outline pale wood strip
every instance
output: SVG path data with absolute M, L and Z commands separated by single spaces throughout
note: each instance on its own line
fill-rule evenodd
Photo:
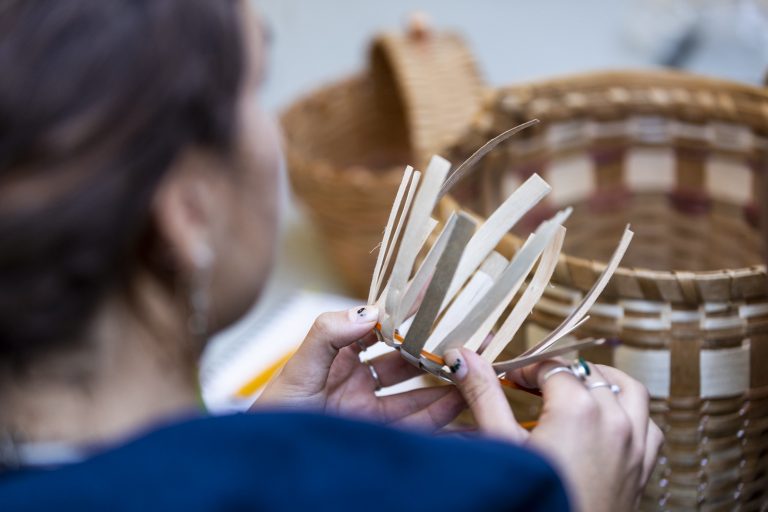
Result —
M 712 350 L 700 350 L 700 394 L 702 398 L 718 398 L 741 395 L 750 388 L 750 341 L 744 341 L 740 347 Z
M 614 366 L 644 384 L 648 390 L 651 397 L 665 399 L 670 396 L 670 377 L 671 359 L 669 350 L 641 349 L 625 345 L 621 345 L 614 350 Z
M 452 187 L 461 180 L 476 163 L 501 143 L 509 138 L 513 135 L 529 127 L 539 123 L 539 119 L 533 119 L 516 126 L 501 133 L 490 140 L 477 150 L 453 171 L 445 182 L 440 191 L 439 197 L 442 197 L 449 192 Z
M 405 192 L 411 180 L 411 176 L 414 168 L 408 165 L 403 173 L 403 177 L 397 190 L 392 207 L 389 211 L 389 215 L 379 247 L 379 252 L 376 257 L 376 264 L 373 268 L 373 275 L 371 278 L 371 286 L 368 292 L 368 304 L 373 304 L 377 297 L 380 284 L 379 277 L 382 273 L 382 268 L 392 236 L 392 229 L 397 219 L 397 214 L 400 210 Z M 404 210 L 400 217 L 407 215 L 407 211 Z M 394 247 L 394 240 L 392 244 Z
M 498 318 L 511 300 L 540 255 L 558 229 L 571 213 L 571 208 L 558 213 L 551 219 L 542 223 L 536 231 L 516 254 L 501 276 L 491 289 L 456 328 L 440 342 L 436 350 L 436 354 L 442 356 L 445 350 L 462 346 L 471 342 L 479 346 Z
M 536 260 L 533 260 L 524 270 L 517 281 L 509 288 L 505 296 L 487 316 L 476 331 L 463 344 L 463 346 L 475 352 L 479 350 L 482 345 L 503 313 L 507 308 L 519 291 L 526 279 L 535 264 Z
M 445 224 L 437 239 L 430 249 L 424 260 L 409 283 L 401 301 L 398 305 L 396 311 L 392 313 L 393 320 L 395 328 L 398 328 L 403 321 L 407 318 L 408 314 L 415 306 L 418 307 L 416 303 L 418 298 L 422 294 L 435 273 L 437 265 L 439 264 L 452 239 L 452 235 L 454 231 L 459 218 L 458 214 L 454 212 Z
M 434 275 L 429 284 L 423 300 L 409 329 L 401 349 L 416 358 L 420 357 L 421 351 L 428 338 L 437 317 L 451 278 L 456 270 L 462 254 L 476 227 L 475 221 L 466 214 L 460 212 L 447 235 L 446 249 L 442 252 L 435 268 Z
M 427 229 L 422 233 L 422 237 L 417 244 L 421 249 L 424 246 L 434 230 L 440 223 L 435 219 L 431 218 L 426 222 Z M 390 281 L 388 281 L 384 287 L 379 298 L 375 304 L 384 312 L 385 318 L 394 316 L 385 311 L 385 305 L 389 291 Z M 409 315 L 407 313 L 405 317 L 406 319 Z
M 506 267 L 509 261 L 500 254 L 494 251 L 488 257 L 453 301 L 443 315 L 425 344 L 425 349 L 430 350 L 434 348 L 438 341 L 442 339 L 462 321 L 475 305 L 493 285 Z
M 421 248 L 418 242 L 428 236 L 429 223 L 427 222 L 435 205 L 440 187 L 444 180 L 450 167 L 450 163 L 441 157 L 433 156 L 425 172 L 420 186 L 416 194 L 395 261 L 389 282 L 389 289 L 385 304 L 385 311 L 390 313 L 396 311 L 403 294 L 413 268 L 414 262 Z M 394 326 L 389 324 L 383 332 L 385 337 L 391 339 L 394 333 Z
M 387 249 L 387 253 L 380 272 L 377 278 L 376 289 L 376 293 L 373 300 L 375 301 L 381 292 L 383 281 L 384 280 L 399 239 L 402 227 L 405 225 L 412 202 L 420 180 L 421 174 L 419 171 L 414 171 L 407 193 L 402 211 L 397 221 L 394 233 Z
M 551 190 L 548 184 L 535 173 L 508 198 L 493 213 L 482 225 L 469 243 L 461 262 L 449 289 L 448 297 L 454 296 L 479 265 L 496 246 L 505 234 L 532 208 Z M 444 303 L 443 308 L 448 305 Z
M 521 368 L 543 360 L 576 351 L 600 346 L 606 343 L 606 338 L 596 339 L 577 340 L 574 342 L 566 345 L 560 346 L 545 353 L 533 354 L 494 364 L 493 367 L 498 375 Z
M 524 353 L 523 355 L 528 355 L 542 352 L 546 350 L 564 336 L 566 332 L 571 332 L 584 317 L 600 295 L 615 271 L 628 248 L 634 234 L 627 225 L 619 243 L 615 251 L 603 272 L 590 290 L 581 302 L 565 320 L 541 342 Z
M 542 295 L 546 288 L 556 267 L 565 236 L 566 230 L 562 225 L 558 230 L 542 256 L 537 269 L 531 281 L 513 309 L 482 354 L 487 361 L 493 362 L 511 341 Z

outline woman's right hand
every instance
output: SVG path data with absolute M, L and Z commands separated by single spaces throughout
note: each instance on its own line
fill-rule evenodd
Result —
M 544 402 L 538 425 L 530 433 L 522 428 L 515 419 L 496 375 L 491 366 L 474 352 L 464 349 L 446 352 L 445 360 L 455 371 L 456 382 L 471 409 L 481 431 L 493 437 L 517 443 L 525 443 L 547 456 L 559 470 L 576 510 L 585 511 L 610 511 L 634 509 L 653 468 L 663 437 L 662 432 L 649 417 L 649 397 L 645 387 L 619 370 L 606 366 L 590 364 L 591 373 L 585 384 L 569 372 L 554 373 L 544 381 L 548 370 L 566 363 L 553 361 L 531 366 L 507 376 L 523 387 L 541 389 Z M 604 382 L 620 386 L 621 391 L 616 395 L 606 386 L 588 389 L 587 383 Z

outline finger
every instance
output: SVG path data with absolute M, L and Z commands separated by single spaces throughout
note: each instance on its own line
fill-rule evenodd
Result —
M 611 383 L 618 385 L 620 389 L 617 399 L 628 415 L 633 426 L 633 430 L 638 439 L 645 440 L 647 436 L 647 431 L 649 423 L 649 396 L 646 388 L 639 382 L 617 369 L 609 366 L 599 365 L 593 365 L 607 377 Z
M 330 368 L 340 349 L 351 345 L 368 334 L 378 321 L 378 308 L 374 306 L 364 306 L 344 311 L 325 313 L 319 316 L 315 321 L 304 341 L 295 354 L 286 365 L 283 371 L 283 376 L 301 382 L 303 386 L 309 389 L 320 389 L 325 385 Z
M 641 483 L 643 488 L 648 481 L 656 464 L 660 448 L 663 443 L 664 437 L 662 431 L 653 420 L 648 419 L 647 434 L 643 464 L 643 469 Z
M 550 359 L 521 368 L 519 368 L 505 373 L 506 378 L 525 388 L 534 389 L 540 389 L 540 377 L 549 369 L 555 366 L 562 366 L 566 367 L 571 363 L 560 357 L 555 357 Z
M 609 414 L 621 414 L 623 417 L 627 415 L 610 386 L 612 383 L 605 375 L 598 366 L 584 362 L 589 367 L 589 374 L 584 382 L 587 388 L 604 411 Z M 639 439 L 645 439 L 645 432 Z M 608 384 L 607 385 L 594 386 L 600 384 Z
M 492 436 L 517 442 L 521 442 L 527 439 L 529 434 L 517 422 L 502 389 L 499 381 L 491 365 L 476 353 L 464 348 L 446 350 L 444 357 L 446 363 L 451 369 L 458 387 L 471 410 L 480 429 L 484 432 Z
M 557 368 L 565 368 L 569 366 L 558 360 L 550 360 L 529 368 L 529 373 L 526 378 L 542 391 L 543 405 L 542 420 L 548 412 L 556 413 L 560 418 L 562 414 L 567 414 L 572 417 L 583 417 L 589 419 L 599 412 L 599 405 L 592 394 L 586 388 L 583 383 L 571 371 L 561 371 L 557 373 L 550 372 Z
M 467 406 L 462 396 L 454 386 L 438 386 L 434 387 L 423 388 L 381 398 L 385 408 L 385 420 L 394 424 L 431 430 L 436 430 L 450 423 Z
M 379 341 L 376 335 L 372 329 L 354 343 L 348 348 L 358 354 L 363 352 L 374 345 Z
M 396 351 L 376 357 L 367 363 L 373 365 L 381 383 L 382 387 L 391 386 L 405 381 L 417 376 L 424 374 L 423 370 L 409 363 L 403 358 L 399 352 Z
M 425 416 L 420 414 L 435 403 L 450 395 L 452 398 L 443 404 L 453 404 L 453 409 L 446 415 L 451 416 L 444 421 L 449 422 L 465 407 L 464 400 L 454 386 L 431 386 L 423 388 L 415 389 L 394 395 L 385 396 L 379 399 L 384 407 L 384 420 L 390 422 L 400 422 L 410 417 L 410 421 L 419 416 L 420 420 L 430 420 L 426 423 L 433 422 L 429 417 L 430 413 L 439 411 L 433 410 Z
M 622 407 L 626 412 L 632 426 L 634 453 L 642 465 L 641 474 L 641 480 L 644 485 L 652 472 L 663 436 L 659 428 L 649 419 L 649 394 L 644 385 L 617 369 L 608 366 L 596 365 L 610 380 L 621 388 L 617 398 Z

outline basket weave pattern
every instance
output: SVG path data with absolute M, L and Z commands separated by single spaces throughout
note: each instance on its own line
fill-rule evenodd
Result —
M 454 141 L 469 125 L 480 104 L 483 90 L 477 69 L 469 51 L 458 36 L 444 33 L 424 33 L 405 35 L 392 33 L 379 36 L 374 42 L 371 52 L 370 69 L 366 72 L 323 88 L 296 102 L 283 115 L 289 176 L 295 192 L 306 205 L 326 242 L 332 258 L 351 291 L 360 296 L 366 295 L 375 260 L 375 247 L 378 242 L 405 165 L 410 162 L 421 166 L 438 149 Z
M 624 344 L 613 352 L 600 350 L 585 355 L 592 360 L 615 365 L 642 380 L 652 393 L 651 415 L 665 432 L 666 442 L 641 506 L 647 510 L 757 510 L 768 506 L 768 324 L 768 282 L 762 256 L 757 207 L 768 162 L 768 92 L 757 88 L 682 74 L 665 72 L 591 74 L 502 89 L 489 99 L 482 114 L 448 156 L 458 162 L 492 136 L 530 117 L 542 119 L 542 124 L 490 155 L 443 206 L 442 212 L 451 211 L 454 199 L 487 216 L 520 181 L 537 171 L 554 187 L 551 199 L 530 216 L 531 225 L 566 203 L 576 206 L 567 226 L 566 245 L 549 289 L 532 315 L 530 325 L 551 329 L 558 325 L 598 277 L 626 222 L 631 222 L 637 235 L 622 265 L 594 308 L 582 336 L 618 336 Z M 521 239 L 511 234 L 503 243 L 508 254 L 521 245 Z

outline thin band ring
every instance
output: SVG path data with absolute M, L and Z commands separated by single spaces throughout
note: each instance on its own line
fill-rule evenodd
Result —
M 550 378 L 556 374 L 566 372 L 571 375 L 575 377 L 576 376 L 572 368 L 564 366 L 558 366 L 549 370 L 543 375 L 542 380 L 542 384 L 546 382 Z
M 361 359 L 361 363 L 367 366 L 375 385 L 375 391 L 382 390 L 383 386 L 377 371 L 371 362 L 367 359 Z M 356 342 L 360 350 L 361 354 L 365 352 L 367 348 L 360 338 Z
M 590 383 L 587 387 L 589 391 L 599 388 L 604 387 L 609 388 L 611 392 L 615 395 L 619 394 L 621 390 L 620 386 L 613 384 L 607 382 L 602 381 Z
M 363 362 L 367 367 L 370 373 L 375 385 L 375 391 L 380 391 L 383 387 L 381 380 L 377 371 L 371 362 L 367 360 L 363 361 Z

